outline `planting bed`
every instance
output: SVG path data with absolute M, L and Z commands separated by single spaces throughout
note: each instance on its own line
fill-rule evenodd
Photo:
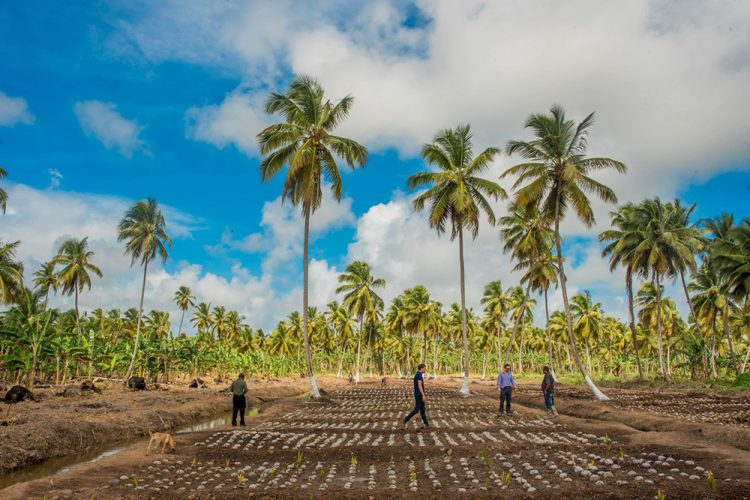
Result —
M 496 403 L 483 395 L 462 400 L 454 390 L 430 389 L 427 409 L 432 422 L 430 432 L 416 432 L 418 416 L 404 432 L 399 422 L 411 404 L 411 386 L 384 389 L 361 388 L 332 392 L 329 404 L 308 403 L 252 428 L 193 434 L 177 455 L 157 456 L 130 470 L 119 470 L 104 480 L 106 495 L 118 497 L 231 498 L 252 496 L 315 498 L 326 496 L 349 498 L 412 497 L 416 494 L 454 498 L 461 496 L 490 497 L 502 492 L 514 495 L 545 498 L 579 496 L 584 490 L 588 497 L 654 498 L 660 489 L 668 498 L 703 498 L 711 495 L 711 475 L 721 496 L 740 497 L 750 495 L 750 485 L 737 465 L 727 466 L 678 449 L 629 447 L 626 435 L 588 432 L 584 422 L 576 419 L 548 419 L 539 412 L 518 408 L 522 413 L 509 417 L 496 416 Z
M 750 397 L 744 396 L 722 396 L 690 391 L 691 392 L 675 393 L 650 391 L 607 389 L 607 394 L 611 399 L 608 404 L 617 408 L 646 411 L 664 416 L 678 418 L 698 423 L 707 423 L 750 428 Z M 594 400 L 589 390 L 578 388 L 562 388 L 555 397 L 562 400 L 569 399 L 581 399 Z

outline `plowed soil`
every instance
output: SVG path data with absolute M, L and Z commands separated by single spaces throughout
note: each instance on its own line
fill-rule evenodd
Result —
M 267 406 L 243 428 L 224 427 L 217 430 L 176 435 L 177 452 L 145 456 L 145 442 L 131 447 L 121 453 L 53 478 L 19 484 L 0 492 L 3 498 L 236 498 L 414 498 L 495 498 L 501 495 L 524 498 L 654 498 L 660 490 L 667 498 L 750 498 L 750 453 L 728 445 L 674 431 L 643 431 L 617 421 L 566 416 L 551 419 L 535 408 L 516 404 L 514 416 L 499 417 L 491 383 L 473 383 L 474 396 L 462 399 L 456 392 L 459 380 L 428 381 L 428 414 L 432 422 L 428 432 L 418 432 L 417 417 L 404 432 L 399 422 L 411 405 L 411 383 L 397 382 L 385 388 L 374 382 L 338 389 L 321 381 L 330 394 L 323 402 L 310 402 L 301 398 L 285 398 Z M 540 397 L 530 393 L 525 396 L 530 400 Z

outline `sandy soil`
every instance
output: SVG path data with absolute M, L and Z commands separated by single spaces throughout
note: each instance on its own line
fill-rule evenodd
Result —
M 385 389 L 373 380 L 352 389 L 322 379 L 321 386 L 329 391 L 330 401 L 314 404 L 301 397 L 289 397 L 265 404 L 244 430 L 223 427 L 216 430 L 177 435 L 177 451 L 173 454 L 145 456 L 145 442 L 139 443 L 116 455 L 51 478 L 16 485 L 0 492 L 1 498 L 243 498 L 395 498 L 421 496 L 451 498 L 491 498 L 503 493 L 520 498 L 654 498 L 659 490 L 668 498 L 750 498 L 750 453 L 704 436 L 673 430 L 644 431 L 619 421 L 600 420 L 601 415 L 546 418 L 539 409 L 516 404 L 513 417 L 498 417 L 494 387 L 485 381 L 471 384 L 476 395 L 465 400 L 456 394 L 460 380 L 428 381 L 430 432 L 417 433 L 415 420 L 407 432 L 400 429 L 399 420 L 410 407 L 411 391 L 409 383 L 395 382 Z M 716 476 L 716 489 L 712 492 L 707 482 L 708 469 Z M 671 419 L 651 414 L 651 419 Z M 527 394 L 530 401 L 538 396 Z
M 160 389 L 137 392 L 126 390 L 121 384 L 96 381 L 96 385 L 102 389 L 101 393 L 77 391 L 77 386 L 56 387 L 33 390 L 40 402 L 25 401 L 14 405 L 0 405 L 0 474 L 56 457 L 73 454 L 82 454 L 109 444 L 131 441 L 152 431 L 173 430 L 195 422 L 231 412 L 231 397 L 220 391 L 228 386 L 229 382 L 219 384 L 211 383 L 206 389 L 189 389 L 186 382 L 169 386 L 162 385 Z M 258 380 L 250 384 L 249 405 L 257 405 L 263 401 L 300 394 L 308 388 L 306 380 L 289 379 L 285 380 Z

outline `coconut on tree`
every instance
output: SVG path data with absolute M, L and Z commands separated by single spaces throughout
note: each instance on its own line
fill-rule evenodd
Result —
M 287 166 L 282 195 L 282 202 L 288 199 L 295 207 L 301 207 L 304 223 L 303 270 L 303 325 L 306 368 L 313 398 L 320 398 L 320 393 L 314 378 L 308 331 L 308 262 L 310 217 L 320 207 L 323 197 L 323 181 L 330 183 L 330 189 L 337 202 L 341 201 L 343 186 L 337 159 L 342 159 L 352 169 L 365 166 L 368 150 L 354 140 L 332 134 L 347 116 L 353 103 L 353 96 L 347 96 L 335 103 L 325 99 L 323 88 L 318 81 L 309 76 L 298 76 L 290 85 L 286 93 L 271 93 L 266 102 L 266 112 L 270 114 L 280 114 L 284 121 L 267 127 L 257 135 L 260 152 L 264 157 L 259 166 L 263 181 L 267 182 Z
M 489 167 L 492 161 L 499 152 L 499 148 L 489 147 L 474 157 L 472 142 L 472 135 L 469 125 L 460 125 L 455 129 L 447 129 L 436 134 L 432 142 L 424 145 L 421 152 L 422 157 L 434 170 L 414 174 L 408 178 L 409 189 L 428 188 L 413 200 L 414 208 L 419 212 L 429 205 L 428 223 L 439 235 L 445 232 L 450 224 L 451 241 L 458 239 L 459 245 L 460 288 L 461 302 L 461 334 L 463 346 L 463 381 L 460 394 L 466 396 L 470 395 L 469 382 L 469 345 L 467 333 L 465 295 L 464 246 L 464 231 L 468 231 L 474 239 L 478 235 L 481 210 L 485 213 L 490 224 L 495 225 L 495 215 L 488 199 L 495 200 L 506 197 L 505 191 L 497 183 L 480 177 Z
M 171 248 L 172 241 L 166 231 L 166 221 L 160 208 L 154 199 L 150 198 L 136 202 L 128 211 L 118 225 L 118 242 L 125 242 L 125 255 L 131 256 L 131 266 L 139 262 L 143 267 L 143 275 L 139 307 L 137 315 L 135 339 L 130 363 L 125 378 L 126 382 L 131 378 L 138 353 L 141 336 L 141 327 L 143 320 L 143 309 L 147 276 L 149 264 L 159 258 L 164 264 L 168 257 L 168 248 Z
M 548 114 L 533 114 L 527 120 L 524 127 L 533 131 L 534 137 L 531 141 L 509 141 L 507 148 L 507 153 L 520 155 L 525 161 L 506 170 L 502 176 L 516 176 L 513 187 L 515 191 L 514 203 L 520 207 L 536 207 L 552 221 L 560 285 L 565 313 L 569 341 L 575 363 L 595 397 L 600 400 L 608 399 L 593 382 L 582 363 L 576 346 L 564 267 L 560 223 L 570 209 L 589 228 L 596 222 L 588 194 L 593 194 L 605 202 L 616 203 L 617 197 L 612 189 L 591 177 L 592 172 L 610 168 L 623 174 L 626 170 L 624 163 L 608 158 L 586 156 L 588 134 L 594 121 L 594 112 L 579 123 L 567 118 L 561 106 L 554 105 Z

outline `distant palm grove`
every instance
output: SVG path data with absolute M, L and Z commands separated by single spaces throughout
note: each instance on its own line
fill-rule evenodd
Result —
M 298 208 L 304 221 L 303 290 L 299 311 L 292 311 L 269 332 L 251 328 L 252 319 L 213 303 L 198 302 L 185 285 L 174 292 L 178 318 L 148 307 L 147 276 L 154 263 L 167 261 L 172 243 L 162 210 L 154 199 L 140 200 L 122 216 L 118 238 L 143 284 L 130 309 L 79 310 L 79 297 L 95 286 L 102 273 L 85 234 L 64 242 L 41 268 L 29 271 L 16 258 L 19 241 L 0 242 L 0 301 L 6 306 L 0 317 L 0 371 L 4 378 L 32 385 L 35 381 L 58 383 L 85 375 L 126 379 L 136 373 L 158 382 L 205 375 L 226 376 L 239 370 L 260 375 L 304 375 L 310 379 L 312 396 L 319 397 L 315 372 L 351 376 L 356 382 L 366 375 L 407 375 L 424 362 L 432 375 L 461 374 L 465 380 L 460 392 L 469 393 L 469 375 L 487 377 L 506 361 L 513 364 L 516 373 L 539 372 L 543 364 L 586 383 L 597 398 L 606 399 L 593 378 L 729 379 L 747 371 L 750 354 L 750 219 L 738 220 L 726 212 L 704 221 L 693 218 L 694 205 L 650 199 L 618 206 L 614 190 L 595 179 L 599 170 L 610 169 L 625 175 L 627 166 L 614 159 L 587 156 L 587 142 L 595 114 L 575 122 L 558 106 L 529 117 L 524 126 L 532 135 L 530 141 L 510 140 L 503 150 L 492 147 L 475 152 L 469 124 L 441 130 L 420 151 L 427 169 L 405 180 L 415 194 L 414 209 L 426 212 L 428 226 L 455 242 L 457 275 L 461 291 L 452 304 L 440 304 L 420 283 L 400 293 L 388 305 L 381 297 L 388 284 L 364 261 L 351 262 L 339 278 L 338 299 L 321 308 L 309 306 L 308 254 L 310 221 L 329 187 L 337 201 L 344 191 L 339 166 L 362 169 L 368 160 L 366 148 L 352 139 L 334 135 L 354 104 L 351 96 L 330 102 L 316 79 L 300 75 L 284 93 L 270 94 L 265 110 L 281 120 L 256 135 L 263 156 L 259 169 L 263 182 L 284 174 L 282 199 Z M 592 227 L 596 217 L 610 217 L 610 227 L 598 236 L 611 269 L 623 272 L 627 317 L 613 318 L 588 291 L 570 296 L 560 223 L 568 216 Z M 497 251 L 507 253 L 521 279 L 516 283 L 465 283 L 464 250 L 481 230 L 498 231 Z M 521 160 L 501 175 L 513 181 L 511 193 L 487 176 L 490 165 L 503 153 Z M 47 307 L 51 294 L 71 296 L 75 307 L 67 312 Z M 480 310 L 466 308 L 466 287 L 483 290 Z M 665 294 L 665 284 L 673 284 L 689 308 L 681 315 L 672 296 Z M 592 197 L 613 205 L 610 214 L 593 214 Z M 551 312 L 548 297 L 559 289 L 563 308 Z M 5 211 L 8 195 L 0 189 L 0 208 Z M 497 213 L 500 200 L 505 200 L 505 212 Z M 501 270 L 486 269 L 488 277 Z

